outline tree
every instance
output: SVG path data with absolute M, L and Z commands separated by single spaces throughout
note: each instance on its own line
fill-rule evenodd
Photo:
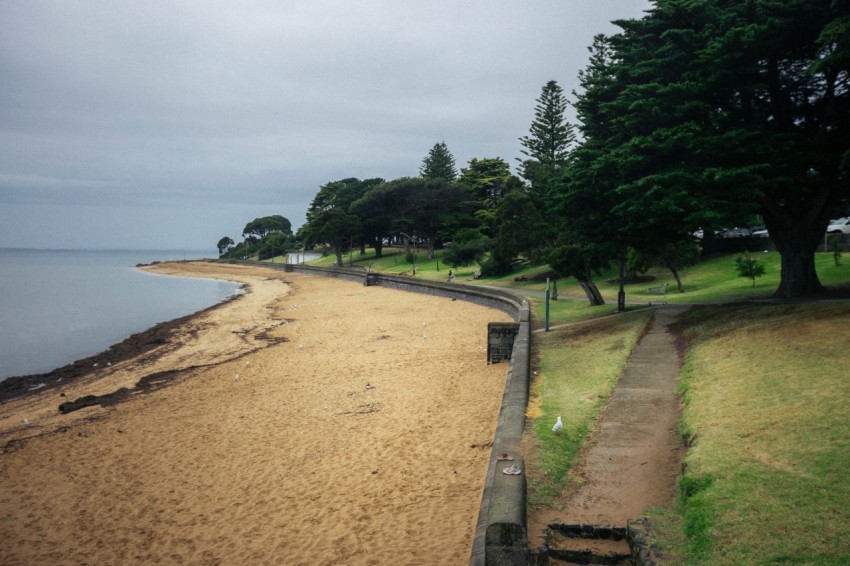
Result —
M 736 269 L 739 275 L 739 276 L 748 278 L 752 280 L 752 286 L 755 287 L 755 278 L 761 276 L 765 273 L 765 268 L 763 264 L 759 263 L 757 259 L 750 258 L 748 251 L 745 256 L 740 256 L 736 258 Z
M 428 259 L 433 259 L 436 243 L 443 224 L 443 220 L 457 207 L 462 200 L 462 194 L 459 188 L 454 184 L 448 184 L 441 180 L 434 180 L 409 178 L 403 181 L 398 181 L 408 190 L 406 202 L 407 208 L 405 214 L 409 227 L 417 237 L 423 239 L 426 243 L 427 255 Z
M 464 190 L 467 196 L 467 201 L 473 210 L 473 214 L 479 221 L 485 233 L 489 236 L 493 236 L 495 228 L 494 224 L 496 211 L 502 199 L 512 186 L 516 188 L 520 186 L 519 182 L 510 172 L 510 165 L 502 159 L 498 158 L 472 158 L 466 168 L 461 169 L 458 185 Z
M 469 203 L 464 204 L 456 185 L 457 175 L 455 159 L 446 146 L 445 142 L 438 142 L 424 159 L 420 169 L 420 177 L 428 181 L 431 194 L 441 194 L 450 199 L 449 205 L 438 211 L 439 224 L 430 237 L 428 249 L 429 257 L 433 257 L 434 246 L 442 239 L 450 238 L 452 234 L 461 229 L 474 226 L 475 222 L 469 210 Z
M 714 95 L 734 96 L 736 100 L 724 100 L 724 113 L 719 121 L 726 131 L 739 130 L 760 141 L 757 146 L 726 153 L 724 163 L 756 170 L 754 184 L 759 190 L 759 211 L 782 258 L 780 284 L 775 295 L 787 298 L 812 294 L 823 290 L 814 266 L 814 253 L 823 236 L 828 221 L 840 199 L 850 194 L 848 151 L 850 144 L 850 73 L 846 59 L 840 55 L 847 45 L 846 32 L 842 39 L 830 39 L 831 26 L 847 17 L 847 3 L 797 0 L 779 3 L 763 0 L 747 11 L 736 5 L 725 35 L 705 51 L 707 56 L 722 58 L 724 73 L 712 78 L 721 91 Z M 734 35 L 750 34 L 744 52 L 735 52 L 742 44 Z M 744 78 L 743 85 L 735 81 Z
M 543 86 L 535 108 L 535 117 L 531 125 L 529 135 L 519 138 L 521 145 L 525 148 L 520 152 L 528 158 L 520 160 L 520 174 L 531 186 L 533 191 L 545 199 L 550 188 L 549 184 L 552 178 L 567 165 L 571 147 L 576 140 L 574 126 L 566 121 L 565 114 L 568 103 L 561 87 L 554 80 L 550 80 Z
M 355 178 L 348 178 L 327 183 L 321 187 L 313 199 L 306 215 L 308 225 L 315 219 L 321 217 L 327 219 L 323 214 L 335 208 L 339 208 L 347 214 L 357 215 L 350 210 L 353 203 L 363 197 L 370 189 L 383 183 L 383 179 L 378 178 L 362 180 Z M 350 235 L 350 241 L 361 245 L 361 253 L 365 247 L 367 236 L 360 231 Z M 358 217 L 357 227 L 362 228 L 363 224 Z
M 382 182 L 382 179 L 375 179 L 363 181 L 356 178 L 346 178 L 341 180 L 329 182 L 319 188 L 311 203 L 307 213 L 308 217 L 308 222 L 310 214 L 318 214 L 337 207 L 347 211 L 351 204 L 356 200 L 362 197 L 369 188 Z
M 397 183 L 391 181 L 378 184 L 371 188 L 360 198 L 351 204 L 350 211 L 360 219 L 361 227 L 361 233 L 365 241 L 375 249 L 376 257 L 382 257 L 382 252 L 385 239 L 389 239 L 400 230 L 403 230 L 404 218 L 406 211 L 406 196 Z
M 606 40 L 611 54 L 596 82 L 581 95 L 576 107 L 583 125 L 585 156 L 595 151 L 595 158 L 580 160 L 579 172 L 596 181 L 594 188 L 623 225 L 621 232 L 635 248 L 644 249 L 665 241 L 678 241 L 697 226 L 709 230 L 760 213 L 783 260 L 778 297 L 796 297 L 818 292 L 822 288 L 814 268 L 814 252 L 837 203 L 849 194 L 850 94 L 845 37 L 832 33 L 847 14 L 842 2 L 753 0 L 746 2 L 709 2 L 705 0 L 656 0 L 654 9 L 642 19 L 616 22 L 624 32 Z
M 221 259 L 247 259 L 251 253 L 250 243 L 248 241 L 244 241 L 235 244 L 235 245 L 229 248 L 221 255 Z
M 605 305 L 604 299 L 601 294 L 593 279 L 593 275 L 608 267 L 608 256 L 606 248 L 587 242 L 582 242 L 576 237 L 563 237 L 556 246 L 551 249 L 548 256 L 548 263 L 557 274 L 558 278 L 574 276 L 585 293 L 591 306 Z
M 449 151 L 444 141 L 435 144 L 424 159 L 420 168 L 420 176 L 427 179 L 436 180 L 441 180 L 447 183 L 453 182 L 457 175 L 455 163 L 455 159 Z
M 617 146 L 616 112 L 608 107 L 621 87 L 616 78 L 613 49 L 608 38 L 599 34 L 590 49 L 590 65 L 579 76 L 584 93 L 577 98 L 576 107 L 585 139 L 571 153 L 568 168 L 560 170 L 549 179 L 551 206 L 556 215 L 551 219 L 559 236 L 547 255 L 550 265 L 564 276 L 573 275 L 578 279 L 592 305 L 603 304 L 602 297 L 592 279 L 593 273 L 612 259 L 618 259 L 623 267 L 633 238 L 629 232 L 626 211 L 618 206 L 621 202 L 618 190 L 622 182 L 622 165 L 611 154 Z
M 650 259 L 646 254 L 628 245 L 626 250 L 624 266 L 624 282 L 637 282 L 640 275 L 644 274 L 651 266 Z
M 217 246 L 220 256 L 224 254 L 231 248 L 235 245 L 234 240 L 227 236 L 223 236 L 218 242 Z
M 451 267 L 456 268 L 469 265 L 474 262 L 480 265 L 483 261 L 490 244 L 487 237 L 473 229 L 465 229 L 456 233 L 443 256 L 443 261 Z
M 258 259 L 262 260 L 267 259 L 272 259 L 277 256 L 281 255 L 298 248 L 298 244 L 294 236 L 279 232 L 274 232 L 265 237 L 260 243 L 257 253 Z
M 269 233 L 278 232 L 287 235 L 292 235 L 291 222 L 286 218 L 279 215 L 273 215 L 264 217 L 257 218 L 248 223 L 243 230 L 243 237 L 255 236 L 260 239 L 265 238 Z
M 510 270 L 517 257 L 524 256 L 528 259 L 542 261 L 541 239 L 537 236 L 544 231 L 540 226 L 543 222 L 542 218 L 530 196 L 520 189 L 514 189 L 509 191 L 500 202 L 494 216 L 495 231 L 492 249 L 492 257 L 494 261 L 494 271 L 499 274 L 504 273 Z
M 682 240 L 697 226 L 721 222 L 719 215 L 741 210 L 751 211 L 753 205 L 730 198 L 720 212 L 707 186 L 701 180 L 700 150 L 694 147 L 696 125 L 688 123 L 677 131 L 672 114 L 694 109 L 700 102 L 693 93 L 678 88 L 672 100 L 660 101 L 656 90 L 666 91 L 662 85 L 674 77 L 688 76 L 689 66 L 695 57 L 688 34 L 676 36 L 676 46 L 659 46 L 658 36 L 664 30 L 649 26 L 631 33 L 610 37 L 599 35 L 594 38 L 589 66 L 579 74 L 582 88 L 575 104 L 583 140 L 573 153 L 568 179 L 564 181 L 567 188 L 559 203 L 578 231 L 587 238 L 609 243 L 613 256 L 625 262 L 631 248 L 646 256 L 665 243 Z M 638 23 L 631 21 L 618 23 L 629 31 Z M 650 72 L 657 67 L 658 73 L 667 73 L 663 80 Z M 694 194 L 699 194 L 704 200 L 696 207 Z M 702 21 L 698 19 L 693 25 L 698 27 Z
M 850 65 L 850 0 L 832 0 L 831 8 L 835 17 L 825 25 L 818 39 L 818 43 L 825 48 L 821 59 L 814 64 L 814 71 L 821 71 L 835 68 L 842 69 L 846 72 Z
M 309 222 L 302 227 L 301 234 L 305 242 L 305 246 L 311 246 L 317 244 L 328 244 L 336 257 L 337 267 L 343 267 L 343 253 L 350 248 L 359 229 L 359 223 L 357 217 L 348 213 L 340 207 L 334 207 L 329 209 L 316 212 L 311 218 Z
M 700 250 L 698 245 L 694 241 L 689 239 L 679 241 L 662 243 L 655 251 L 653 255 L 654 262 L 664 266 L 671 271 L 677 283 L 677 288 L 680 293 L 685 293 L 683 284 L 681 280 L 679 272 L 682 268 L 694 265 L 699 261 Z

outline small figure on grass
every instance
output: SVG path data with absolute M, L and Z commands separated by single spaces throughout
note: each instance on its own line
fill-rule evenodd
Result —
M 833 253 L 834 265 L 840 268 L 841 264 L 842 250 L 844 252 L 846 236 L 843 234 L 832 234 L 827 237 L 828 247 Z

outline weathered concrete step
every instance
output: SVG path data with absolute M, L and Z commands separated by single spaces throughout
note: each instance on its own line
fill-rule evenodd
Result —
M 576 564 L 580 565 L 595 564 L 614 566 L 621 566 L 630 565 L 630 553 L 627 544 L 624 542 L 619 544 L 625 547 L 612 550 L 608 550 L 597 548 L 588 548 L 580 547 L 569 549 L 550 549 L 549 553 L 550 559 L 550 566 L 561 564 Z
M 588 564 L 621 565 L 629 564 L 631 551 L 625 536 L 625 529 L 621 528 L 586 525 L 551 525 L 547 542 L 550 564 Z

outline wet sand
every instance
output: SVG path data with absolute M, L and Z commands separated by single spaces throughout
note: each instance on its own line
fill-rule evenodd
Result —
M 23 384 L 23 389 L 42 381 L 46 386 L 24 396 L 7 395 L 0 405 L 0 541 L 0 564 L 156 563 L 179 564 L 467 564 L 508 365 L 486 365 L 486 322 L 509 320 L 502 312 L 463 302 L 254 267 L 192 262 L 150 266 L 156 272 L 241 280 L 249 290 L 244 296 L 138 338 L 122 355 L 115 351 Z M 93 404 L 61 413 L 58 406 L 87 397 Z

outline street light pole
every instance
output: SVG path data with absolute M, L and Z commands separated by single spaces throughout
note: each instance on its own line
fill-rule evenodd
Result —
M 618 303 L 618 311 L 616 311 L 621 313 L 625 311 L 625 295 L 624 286 L 625 264 L 625 258 L 621 257 L 619 264 L 619 280 Z

